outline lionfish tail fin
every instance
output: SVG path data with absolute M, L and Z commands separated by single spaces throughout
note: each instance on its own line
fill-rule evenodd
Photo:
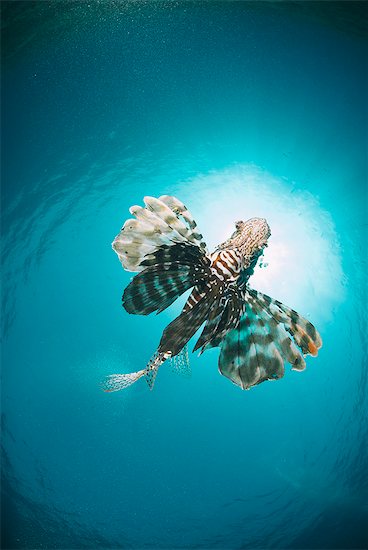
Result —
M 146 368 L 136 372 L 125 374 L 114 374 L 107 377 L 101 385 L 104 392 L 111 392 L 118 391 L 128 387 L 144 376 L 150 389 L 151 389 L 152 391 L 157 374 L 159 368 L 170 355 L 156 352 L 147 364 Z
M 114 374 L 110 375 L 105 379 L 101 385 L 104 392 L 112 392 L 121 390 L 128 387 L 145 375 L 147 369 L 144 369 L 139 371 L 131 373 L 125 374 Z
M 248 389 L 266 380 L 274 380 L 283 377 L 285 372 L 284 362 L 290 363 L 292 370 L 303 371 L 306 366 L 304 356 L 308 354 L 316 356 L 322 344 L 321 338 L 313 325 L 307 320 L 280 302 L 252 289 L 245 289 L 244 294 L 244 312 L 237 327 L 227 333 L 221 344 L 221 350 L 219 360 L 219 369 L 221 373 L 243 389 Z

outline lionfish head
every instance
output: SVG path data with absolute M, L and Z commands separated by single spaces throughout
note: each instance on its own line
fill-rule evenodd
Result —
M 260 254 L 263 248 L 267 246 L 267 241 L 271 234 L 269 226 L 265 218 L 252 218 L 246 221 L 236 221 L 235 226 L 236 230 L 227 241 L 219 245 L 218 249 L 236 248 L 241 252 L 242 256 L 247 257 L 251 260 L 251 258 Z
M 263 249 L 267 244 L 268 238 L 270 237 L 271 233 L 268 223 L 265 218 L 252 218 L 244 222 L 240 220 L 235 224 L 238 244 L 236 245 L 240 248 L 246 247 L 252 249 L 252 251 Z

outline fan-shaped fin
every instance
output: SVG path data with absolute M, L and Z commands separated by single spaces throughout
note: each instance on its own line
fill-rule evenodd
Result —
M 306 365 L 302 353 L 316 355 L 322 344 L 321 338 L 312 324 L 293 310 L 273 299 L 252 289 L 244 288 L 241 291 L 245 306 L 244 314 L 237 327 L 226 334 L 221 345 L 221 351 L 219 361 L 219 369 L 221 373 L 243 388 L 247 389 L 266 380 L 270 380 L 282 377 L 284 373 L 284 362 L 290 363 L 293 370 L 304 370 Z M 289 335 L 293 337 L 295 345 Z M 301 352 L 297 349 L 296 345 L 300 348 Z
M 125 290 L 123 296 L 123 306 L 129 313 L 146 315 L 156 310 L 161 311 L 170 305 L 180 295 L 200 281 L 208 277 L 210 273 L 210 266 L 208 258 L 202 254 L 199 248 L 191 244 L 179 243 L 172 246 L 161 248 L 141 263 L 146 268 L 135 277 Z
M 123 296 L 123 305 L 128 313 L 146 315 L 158 310 L 162 311 L 189 288 L 193 285 L 189 275 L 190 270 L 184 266 L 178 270 L 168 270 L 164 271 L 158 270 L 146 270 L 135 277 L 125 290 Z
M 270 314 L 277 323 L 282 323 L 287 331 L 291 334 L 297 345 L 305 355 L 309 354 L 315 356 L 318 354 L 318 350 L 322 345 L 322 341 L 320 335 L 312 324 L 294 310 L 286 306 L 277 300 L 275 300 L 268 296 L 252 289 L 248 289 L 248 293 L 254 301 L 260 305 L 262 309 Z
M 175 197 L 166 195 L 162 195 L 159 199 L 164 203 L 177 215 L 179 219 L 182 219 L 185 224 L 187 228 L 187 232 L 186 236 L 188 240 L 189 240 L 201 248 L 207 253 L 207 248 L 202 236 L 200 232 L 196 229 L 197 225 L 192 215 L 185 205 Z
M 276 321 L 272 314 L 266 309 L 262 308 L 260 304 L 252 296 L 248 296 L 248 300 L 250 305 L 257 316 L 258 322 L 263 329 L 264 334 L 270 339 L 272 338 L 277 346 L 283 358 L 291 365 L 293 370 L 304 370 L 306 366 L 304 358 L 291 339 L 282 323 L 278 321 Z
M 152 256 L 163 247 L 169 247 L 180 243 L 184 245 L 188 244 L 198 249 L 201 255 L 206 256 L 207 250 L 201 235 L 196 230 L 196 224 L 191 214 L 180 201 L 174 197 L 163 196 L 164 201 L 153 197 L 145 197 L 145 207 L 131 206 L 130 211 L 137 219 L 130 218 L 126 221 L 122 229 L 113 241 L 112 246 L 124 268 L 129 271 L 138 272 L 144 270 L 145 261 L 152 260 Z
M 239 325 L 234 329 L 228 332 L 222 343 L 219 361 L 219 369 L 221 373 L 243 389 L 248 389 L 266 380 L 271 380 L 281 378 L 284 374 L 284 361 L 273 339 L 273 335 L 264 333 L 263 326 L 259 321 L 257 315 L 249 304 L 247 304 L 245 313 L 240 320 Z

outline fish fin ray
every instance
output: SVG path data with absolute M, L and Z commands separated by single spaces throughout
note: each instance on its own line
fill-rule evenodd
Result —
M 198 232 L 197 228 L 197 224 L 194 219 L 192 215 L 185 205 L 175 197 L 166 195 L 164 195 L 158 198 L 170 208 L 185 225 L 187 230 L 186 238 L 198 246 L 206 253 L 208 253 L 207 247 L 202 235 Z
M 287 332 L 291 335 L 295 343 L 302 351 L 304 355 L 309 355 L 316 356 L 319 350 L 322 346 L 322 339 L 313 324 L 294 310 L 283 304 L 277 300 L 275 300 L 268 296 L 252 289 L 248 289 L 249 295 L 254 301 L 279 324 L 282 324 Z
M 169 324 L 165 329 L 162 335 L 158 349 L 162 352 L 171 352 L 173 356 L 178 355 L 185 345 L 192 337 L 206 319 L 211 303 L 211 299 L 210 297 L 211 291 L 209 290 L 205 297 L 195 304 L 191 309 L 184 311 Z
M 190 364 L 188 353 L 188 347 L 186 343 L 181 351 L 175 356 L 171 358 L 171 363 L 172 371 L 175 373 L 187 378 L 191 377 L 192 374 Z
M 125 374 L 114 374 L 107 376 L 101 385 L 103 391 L 108 392 L 112 392 L 127 388 L 138 380 L 145 375 L 145 369 L 139 371 L 131 373 Z
M 190 213 L 182 203 L 174 197 L 163 196 L 158 199 L 151 197 L 144 197 L 145 207 L 136 206 L 130 207 L 130 213 L 136 217 L 128 219 L 119 233 L 113 241 L 112 246 L 124 268 L 128 271 L 138 272 L 144 270 L 143 262 L 155 254 L 163 247 L 169 247 L 179 243 L 189 244 L 198 249 L 202 255 L 209 255 L 202 236 L 196 229 L 197 225 Z
M 225 336 L 228 331 L 236 327 L 243 313 L 244 304 L 236 286 L 228 288 L 223 285 L 220 290 L 217 300 L 213 304 L 205 326 L 202 333 L 195 346 L 194 350 L 202 348 L 201 353 L 208 348 L 217 346 Z
M 163 364 L 170 355 L 171 354 L 164 354 L 156 351 L 149 361 L 145 369 L 135 372 L 124 374 L 114 374 L 107 376 L 101 385 L 104 392 L 109 392 L 118 391 L 130 386 L 144 376 L 150 389 L 151 389 L 152 391 L 159 367 Z
M 239 386 L 243 389 L 248 389 L 266 380 L 272 380 L 280 378 L 284 375 L 284 361 L 274 341 L 270 338 L 266 338 L 263 332 L 263 326 L 257 321 L 257 316 L 250 305 L 246 304 L 245 312 L 236 328 L 229 331 L 226 335 L 221 344 L 221 349 L 219 359 L 219 370 L 221 374 L 227 377 L 235 384 Z
M 123 296 L 123 306 L 129 313 L 146 315 L 156 310 L 162 311 L 172 303 L 178 297 L 198 282 L 206 278 L 210 272 L 210 265 L 198 248 L 190 244 L 179 243 L 172 246 L 162 248 L 152 255 L 153 258 L 142 272 L 136 275 L 125 290 Z

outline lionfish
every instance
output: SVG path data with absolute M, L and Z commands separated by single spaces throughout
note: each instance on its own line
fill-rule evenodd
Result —
M 290 363 L 293 370 L 301 371 L 306 368 L 304 355 L 316 356 L 322 342 L 317 330 L 309 321 L 279 301 L 251 288 L 248 282 L 271 234 L 267 221 L 261 217 L 236 222 L 234 231 L 230 238 L 218 246 L 213 253 L 209 253 L 206 245 L 189 210 L 176 197 L 165 195 L 158 198 L 144 197 L 145 207 L 134 206 L 129 209 L 136 219 L 128 219 L 112 244 L 125 270 L 138 273 L 123 292 L 122 303 L 127 313 L 145 315 L 162 312 L 188 289 L 192 290 L 180 314 L 164 330 L 157 350 L 144 369 L 128 374 L 115 374 L 108 377 L 104 384 L 105 391 L 116 391 L 131 385 L 143 376 L 152 390 L 159 367 L 169 358 L 176 360 L 178 365 L 187 363 L 187 343 L 204 323 L 204 328 L 194 348 L 202 353 L 208 348 L 219 347 L 219 372 L 243 389 L 248 389 L 266 380 L 280 379 L 285 374 L 284 362 Z

